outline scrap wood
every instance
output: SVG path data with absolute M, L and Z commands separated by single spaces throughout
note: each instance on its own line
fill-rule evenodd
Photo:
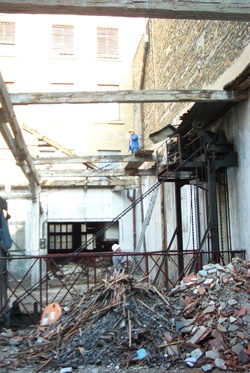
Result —
M 206 267 L 197 278 L 204 276 L 204 281 L 198 281 L 191 289 L 184 281 L 177 285 L 172 294 L 168 293 L 164 294 L 148 282 L 144 282 L 125 275 L 113 277 L 93 288 L 82 296 L 76 296 L 61 319 L 48 336 L 48 329 L 40 330 L 38 335 L 29 334 L 30 338 L 23 339 L 22 348 L 26 348 L 26 343 L 30 346 L 19 356 L 22 363 L 36 363 L 45 361 L 47 369 L 65 365 L 72 366 L 76 364 L 87 366 L 92 365 L 101 365 L 114 370 L 117 365 L 121 368 L 132 364 L 142 365 L 154 369 L 158 367 L 165 370 L 177 364 L 188 365 L 187 359 L 194 350 L 200 349 L 203 355 L 218 348 L 215 343 L 223 338 L 225 342 L 225 350 L 219 350 L 220 357 L 224 365 L 230 369 L 229 355 L 233 355 L 241 372 L 249 371 L 248 367 L 244 365 L 246 355 L 238 352 L 236 343 L 241 346 L 249 338 L 248 325 L 249 314 L 248 307 L 249 302 L 248 283 L 250 276 L 240 286 L 240 291 L 235 291 L 233 269 L 223 269 L 231 280 L 225 283 L 221 275 L 221 267 L 216 277 L 214 270 L 210 272 L 211 264 Z M 142 362 L 127 362 L 124 352 L 135 350 L 143 348 L 148 352 L 147 358 Z M 229 305 L 234 310 L 235 318 L 240 322 L 235 322 L 228 317 L 220 317 L 225 305 Z M 184 309 L 192 300 L 196 301 L 196 307 L 190 308 L 188 316 L 182 315 Z M 202 325 L 204 329 L 197 338 L 198 343 L 191 343 L 194 335 Z M 204 361 L 204 357 L 194 362 L 194 369 L 200 367 Z M 198 291 L 207 278 L 206 293 Z M 49 343 L 37 343 L 37 339 L 46 337 Z M 190 318 L 195 321 L 189 327 L 188 323 Z M 236 265 L 237 271 L 243 277 L 242 271 Z M 169 341 L 165 340 L 166 331 L 170 337 Z M 57 358 L 47 363 L 52 356 Z M 247 267 L 250 275 L 250 261 Z M 175 355 L 171 354 L 170 348 L 174 350 Z M 121 302 L 115 303 L 116 297 Z M 233 331 L 236 325 L 238 331 Z
M 47 365 L 52 361 L 53 357 L 50 358 L 41 366 L 34 371 L 34 373 L 38 373 L 40 371 Z
M 181 341 L 167 342 L 163 344 L 157 346 L 160 348 L 168 347 L 168 346 L 181 344 L 185 341 L 183 340 Z
M 131 342 L 131 321 L 130 316 L 130 312 L 128 309 L 128 327 L 129 341 L 129 346 L 130 348 L 132 343 Z
M 163 296 L 153 284 L 152 287 L 159 297 L 165 302 L 167 306 L 169 306 L 169 302 L 166 300 L 167 299 L 163 297 Z
M 79 350 L 84 360 L 84 348 L 82 347 L 78 347 Z
M 143 301 L 139 300 L 138 300 L 141 304 L 152 312 L 156 314 L 157 316 L 161 318 L 165 321 L 168 322 L 168 320 L 164 317 L 162 316 L 154 310 L 145 304 Z

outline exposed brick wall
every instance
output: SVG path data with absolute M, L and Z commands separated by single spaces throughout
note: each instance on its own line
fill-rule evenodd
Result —
M 210 21 L 180 20 L 169 20 L 151 19 L 148 23 L 149 42 L 145 73 L 144 89 L 200 89 L 216 82 L 226 69 L 230 67 L 241 54 L 249 43 L 249 24 L 242 22 Z M 179 116 L 183 111 L 184 105 L 172 103 L 159 103 L 157 104 L 143 104 L 142 118 L 144 137 L 144 146 L 146 149 L 152 146 L 152 142 L 148 138 L 149 134 L 163 127 L 169 123 L 175 123 Z M 135 57 L 134 62 L 134 88 L 139 89 L 144 46 L 144 40 L 142 40 Z M 137 112 L 137 121 L 139 121 L 139 113 Z

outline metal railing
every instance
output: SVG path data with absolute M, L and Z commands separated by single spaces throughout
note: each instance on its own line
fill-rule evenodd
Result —
M 58 303 L 63 307 L 68 306 L 75 297 L 80 297 L 95 284 L 106 279 L 113 274 L 112 257 L 114 253 L 80 253 L 76 254 L 33 256 L 1 257 L 0 290 L 0 326 L 4 324 L 11 327 L 28 325 L 39 320 L 44 309 L 49 303 Z M 175 251 L 140 253 L 119 253 L 119 256 L 125 257 L 124 273 L 139 279 L 150 282 L 160 289 L 170 290 L 178 284 L 182 278 L 192 272 L 197 273 L 203 265 L 209 263 L 212 255 L 216 254 L 217 262 L 223 265 L 228 264 L 235 255 L 245 259 L 245 250 L 237 251 L 225 251 L 216 253 L 192 251 L 185 251 L 182 255 Z M 181 259 L 183 271 L 179 271 L 179 263 Z

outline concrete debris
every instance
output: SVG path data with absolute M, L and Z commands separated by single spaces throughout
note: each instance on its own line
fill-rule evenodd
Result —
M 59 369 L 61 373 L 68 372 L 88 366 L 110 368 L 110 370 L 128 369 L 132 366 L 148 369 L 162 368 L 164 371 L 186 367 L 197 369 L 202 372 L 209 372 L 214 370 L 238 372 L 250 372 L 250 304 L 249 300 L 250 278 L 250 262 L 235 258 L 229 265 L 207 264 L 197 274 L 191 273 L 187 276 L 171 291 L 164 289 L 159 290 L 146 279 L 137 279 L 123 273 L 115 275 L 103 280 L 82 296 L 76 296 L 74 301 L 64 307 L 60 318 L 53 324 L 46 326 L 37 326 L 31 329 L 14 331 L 5 329 L 0 332 L 0 346 L 11 349 L 7 359 L 0 359 L 0 368 L 12 366 L 16 368 L 29 366 L 36 367 L 35 372 Z

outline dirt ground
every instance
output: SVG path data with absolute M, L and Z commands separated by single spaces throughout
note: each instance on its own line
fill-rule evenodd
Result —
M 144 367 L 140 365 L 136 365 L 127 369 L 121 369 L 118 367 L 113 368 L 100 366 L 98 367 L 91 366 L 85 367 L 80 367 L 72 371 L 75 373 L 111 373 L 115 372 L 124 373 L 205 373 L 200 367 L 199 369 L 195 368 L 188 368 L 186 365 L 182 364 L 177 367 L 168 369 L 160 368 L 149 369 Z M 60 373 L 61 369 L 60 368 L 53 370 L 44 368 L 43 370 L 37 370 L 40 368 L 30 367 L 24 367 L 15 369 L 5 368 L 1 367 L 0 370 L 1 373 L 39 373 L 37 372 L 44 373 Z M 0 348 L 0 360 L 7 361 L 13 347 L 9 347 L 7 348 Z M 213 369 L 211 373 L 220 373 L 223 371 L 218 369 Z M 64 369 L 63 373 L 70 373 L 72 370 L 65 371 Z

